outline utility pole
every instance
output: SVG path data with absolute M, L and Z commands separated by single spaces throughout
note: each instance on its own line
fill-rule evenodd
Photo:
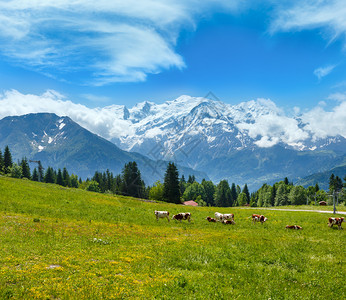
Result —
M 336 204 L 335 201 L 336 203 L 335 198 L 335 189 L 333 192 L 333 214 L 336 214 Z

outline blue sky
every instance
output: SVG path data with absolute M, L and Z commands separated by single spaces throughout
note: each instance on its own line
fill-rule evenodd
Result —
M 93 107 L 120 104 L 131 106 L 146 99 L 159 103 L 176 98 L 183 94 L 194 96 L 205 96 L 210 90 L 222 101 L 233 104 L 258 98 L 269 98 L 281 107 L 311 109 L 323 101 L 328 107 L 346 99 L 346 6 L 344 0 L 322 0 L 279 1 L 237 1 L 209 0 L 202 1 L 188 0 L 136 1 L 44 0 L 26 1 L 22 0 L 0 1 L 0 93 L 13 89 L 25 94 L 41 95 L 47 90 L 55 90 L 71 101 Z

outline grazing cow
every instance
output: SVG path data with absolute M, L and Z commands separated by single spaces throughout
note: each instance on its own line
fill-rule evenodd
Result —
M 176 215 L 173 216 L 172 219 L 179 220 L 181 222 L 183 220 L 188 220 L 189 223 L 191 219 L 191 213 L 187 212 L 188 213 L 180 213 Z
M 338 227 L 338 229 L 342 229 L 342 227 L 341 227 L 343 220 L 344 222 L 344 217 L 339 218 L 335 218 L 331 217 L 328 220 L 328 225 L 329 227 L 333 227 L 333 225 L 337 225 Z
M 218 212 L 215 212 L 215 218 L 217 221 L 221 221 L 222 222 L 224 220 L 233 220 L 234 218 L 234 214 L 222 214 Z
M 170 221 L 169 218 L 169 212 L 167 211 L 156 211 L 155 209 L 155 215 L 158 222 L 159 218 L 167 218 L 168 221 Z
M 304 229 L 300 226 L 296 225 L 288 225 L 287 224 L 286 229 L 293 229 L 297 230 Z
M 234 225 L 235 223 L 233 219 L 229 220 L 226 219 L 221 222 L 224 224 L 229 224 Z
M 208 216 L 206 219 L 207 220 L 210 222 L 216 222 L 216 219 L 212 218 Z
M 267 218 L 262 215 L 254 214 L 253 213 L 252 218 L 254 224 L 257 222 L 261 222 L 262 225 L 267 219 Z

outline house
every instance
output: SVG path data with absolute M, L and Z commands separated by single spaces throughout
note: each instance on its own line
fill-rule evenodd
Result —
M 188 201 L 183 202 L 183 205 L 196 206 L 198 206 L 198 203 L 192 200 Z

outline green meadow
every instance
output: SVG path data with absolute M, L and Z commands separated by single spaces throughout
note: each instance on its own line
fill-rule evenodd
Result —
M 345 231 L 327 227 L 327 219 L 333 214 L 313 212 L 234 208 L 188 207 L 173 204 L 144 202 L 132 198 L 88 192 L 78 189 L 70 189 L 59 186 L 5 177 L 0 178 L 0 299 L 162 299 L 346 299 L 345 277 L 346 271 L 345 251 L 346 247 Z M 172 214 L 188 211 L 192 213 L 192 223 L 161 220 L 157 222 L 154 215 L 154 210 L 167 210 Z M 224 225 L 220 223 L 209 223 L 204 219 L 208 216 L 213 217 L 215 210 L 224 213 L 234 213 L 236 225 Z M 252 224 L 250 217 L 253 213 L 264 214 L 269 220 L 263 224 Z M 285 225 L 302 225 L 303 231 L 286 230 Z

